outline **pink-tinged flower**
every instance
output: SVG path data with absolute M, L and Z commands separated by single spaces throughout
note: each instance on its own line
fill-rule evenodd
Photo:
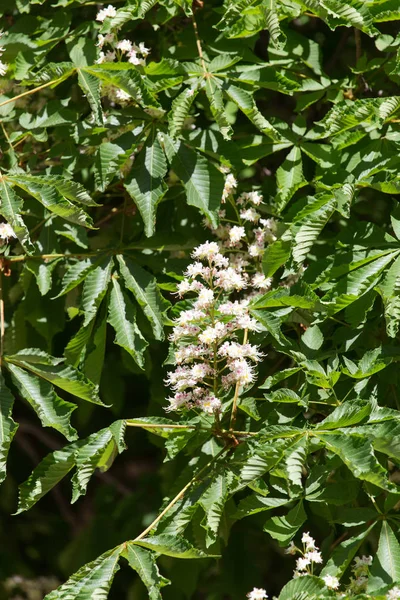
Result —
M 236 189 L 237 185 L 237 181 L 233 175 L 234 174 L 228 173 L 226 177 L 225 182 L 224 189 L 222 195 L 222 202 L 225 202 L 229 195 L 231 195 L 234 190 Z
M 272 278 L 269 278 L 265 277 L 263 273 L 257 273 L 253 276 L 252 281 L 252 286 L 256 288 L 256 289 L 265 290 L 263 291 L 268 290 L 271 288 L 273 282 Z
M 247 208 L 249 209 L 245 209 L 240 212 L 240 216 L 244 221 L 248 221 L 253 223 L 257 223 L 257 222 L 260 218 L 260 214 L 253 208 Z
M 227 269 L 219 272 L 215 280 L 215 285 L 222 288 L 224 291 L 241 290 L 246 287 L 246 281 L 243 275 L 236 270 L 232 267 L 228 267 Z
M 212 305 L 214 301 L 214 293 L 211 289 L 203 288 L 199 293 L 198 298 L 195 303 L 195 307 L 199 309 L 206 308 Z
M 221 408 L 221 401 L 213 395 L 208 395 L 198 400 L 197 404 L 206 414 L 214 414 L 220 412 Z
M 7 223 L 2 222 L 4 223 L 0 223 L 0 239 L 4 240 L 8 240 L 10 238 L 15 238 L 17 237 L 12 227 Z

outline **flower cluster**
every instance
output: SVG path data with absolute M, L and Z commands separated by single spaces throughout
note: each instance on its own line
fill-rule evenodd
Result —
M 170 339 L 174 346 L 176 369 L 168 374 L 166 381 L 175 394 L 169 400 L 170 404 L 167 410 L 176 410 L 196 408 L 210 414 L 220 413 L 222 406 L 222 398 L 234 387 L 238 390 L 255 382 L 255 364 L 263 358 L 257 347 L 247 342 L 248 332 L 257 330 L 257 322 L 249 315 L 249 301 L 245 299 L 231 301 L 229 296 L 246 288 L 248 284 L 248 276 L 240 269 L 231 265 L 230 260 L 222 254 L 217 242 L 206 242 L 195 249 L 192 254 L 194 262 L 189 265 L 185 273 L 185 277 L 177 286 L 177 294 L 181 297 L 189 293 L 193 293 L 191 307 L 181 312 L 176 320 Z
M 6 63 L 2 62 L 1 57 L 3 55 L 4 51 L 4 47 L 0 45 L 0 76 L 5 76 L 6 73 L 8 69 L 8 65 Z M 1 38 L 4 34 L 4 32 L 0 31 L 0 41 L 1 39 Z
M 368 580 L 369 568 L 372 563 L 372 556 L 364 556 L 360 557 L 356 557 L 353 564 L 352 569 L 352 575 L 348 589 L 348 591 L 356 595 L 365 592 L 367 587 Z
M 150 52 L 143 42 L 136 44 L 127 39 L 118 40 L 117 31 L 117 25 L 113 31 L 104 35 L 100 33 L 98 37 L 97 45 L 100 51 L 99 56 L 96 62 L 99 64 L 107 62 L 121 61 L 126 58 L 129 63 L 136 66 L 146 64 L 146 59 Z M 126 91 L 108 86 L 105 86 L 103 91 L 108 95 L 111 101 L 122 103 L 132 100 L 131 96 Z M 97 13 L 96 20 L 100 22 L 104 22 L 106 18 L 113 18 L 117 15 L 117 11 L 111 4 L 102 9 Z M 140 100 L 140 98 L 135 99 Z
M 314 564 L 318 564 L 322 563 L 322 556 L 318 548 L 315 543 L 315 541 L 308 533 L 303 533 L 302 538 L 303 549 L 297 548 L 292 541 L 286 552 L 289 554 L 295 554 L 300 553 L 301 555 L 296 562 L 296 568 L 293 576 L 296 578 L 309 574 L 313 574 Z M 327 583 L 327 587 L 331 587 Z
M 227 219 L 227 210 L 220 211 L 220 225 L 216 229 L 206 220 L 205 225 L 210 228 L 219 240 L 225 251 L 231 255 L 230 261 L 236 267 L 251 274 L 251 279 L 248 287 L 252 289 L 255 293 L 268 291 L 272 284 L 272 279 L 265 276 L 262 270 L 262 258 L 268 244 L 276 241 L 277 223 L 273 218 L 264 219 L 257 209 L 263 201 L 262 195 L 256 191 L 242 193 L 237 199 L 233 200 L 237 224 L 233 224 L 231 218 Z M 231 195 L 238 184 L 231 173 L 226 176 L 225 187 L 223 193 L 223 202 Z
M 400 588 L 396 586 L 395 586 L 388 592 L 387 597 L 386 595 L 387 600 L 396 600 L 400 599 Z

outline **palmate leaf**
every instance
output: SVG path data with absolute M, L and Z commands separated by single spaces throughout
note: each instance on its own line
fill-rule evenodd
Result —
M 46 356 L 42 358 L 40 354 L 35 354 L 31 357 L 28 349 L 20 352 L 14 355 L 9 355 L 5 356 L 5 360 L 6 364 L 15 365 L 32 373 L 69 393 L 82 399 L 93 403 L 103 405 L 98 396 L 98 387 L 84 377 L 85 376 L 76 369 L 69 365 L 59 364 L 64 359 L 57 359 L 51 362 Z
M 135 99 L 138 104 L 148 107 L 159 107 L 158 102 L 152 94 L 146 84 L 146 77 L 140 74 L 136 68 L 129 63 L 113 63 L 110 62 L 86 67 L 80 71 L 85 73 L 85 74 L 96 80 L 98 85 L 102 82 L 116 87 L 127 93 Z
M 47 455 L 31 474 L 28 479 L 19 486 L 19 502 L 17 514 L 29 509 L 45 495 L 76 466 L 76 472 L 72 478 L 73 488 L 72 502 L 76 501 L 86 490 L 88 482 L 96 468 L 105 471 L 110 467 L 116 455 L 126 450 L 123 438 L 125 427 L 125 421 L 115 421 L 111 426 L 91 435 L 86 438 L 68 445 L 61 449 Z
M 277 0 L 267 0 L 262 3 L 262 10 L 264 11 L 266 26 L 266 28 L 269 32 L 273 45 L 278 48 L 282 47 L 286 38 L 286 37 L 282 32 L 279 23 L 279 18 L 277 10 Z
M 77 68 L 78 82 L 91 107 L 97 125 L 102 125 L 104 120 L 103 110 L 102 109 L 100 95 L 100 81 L 97 77 L 81 68 Z
M 144 352 L 148 344 L 136 324 L 136 313 L 135 308 L 129 298 L 124 294 L 118 281 L 112 277 L 112 288 L 110 297 L 108 322 L 111 324 L 115 331 L 115 343 L 122 347 L 128 352 L 142 369 L 144 366 Z
M 263 529 L 268 533 L 282 545 L 287 545 L 304 523 L 307 517 L 302 502 L 299 502 L 296 506 L 289 511 L 286 516 L 278 517 L 271 517 L 265 524 Z
M 0 196 L 1 202 L 0 209 L 0 213 L 12 227 L 23 248 L 25 248 L 29 253 L 33 253 L 35 249 L 30 239 L 28 230 L 20 214 L 23 204 L 22 199 L 17 196 L 12 188 L 8 185 L 3 177 L 0 178 Z
M 149 595 L 149 600 L 163 600 L 159 589 L 170 583 L 169 581 L 160 575 L 156 561 L 153 553 L 130 542 L 128 542 L 122 554 L 128 561 L 130 567 L 136 571 L 146 587 Z
M 51 427 L 57 430 L 64 435 L 69 440 L 73 440 L 77 439 L 77 431 L 70 425 L 71 414 L 78 407 L 61 399 L 55 392 L 51 384 L 45 380 L 38 377 L 15 365 L 8 363 L 8 369 L 12 375 L 13 380 L 21 395 L 32 407 L 35 411 L 40 419 L 43 427 Z
M 224 178 L 221 172 L 203 156 L 195 152 L 182 142 L 177 142 L 175 145 L 171 138 L 165 136 L 165 148 L 167 156 L 173 170 L 182 182 L 186 191 L 188 204 L 196 207 L 209 219 L 213 226 L 217 226 L 218 218 L 218 211 L 220 207 L 222 195 L 224 187 Z
M 227 470 L 225 473 L 217 473 L 209 483 L 206 490 L 201 496 L 199 500 L 199 504 L 203 508 L 205 515 L 202 525 L 206 530 L 206 546 L 208 547 L 216 541 L 222 515 L 226 503 L 228 499 L 229 488 L 233 478 L 233 474 Z
M 186 88 L 176 97 L 172 103 L 171 109 L 168 115 L 169 127 L 168 134 L 174 138 L 181 132 L 184 122 L 188 115 L 192 105 L 198 93 L 198 88 Z
M 74 599 L 87 600 L 106 600 L 114 578 L 115 574 L 119 568 L 118 563 L 122 549 L 122 545 L 103 554 L 93 561 L 83 566 L 65 583 L 55 590 L 46 595 L 45 600 L 70 600 Z
M 6 466 L 9 449 L 13 438 L 18 428 L 18 424 L 12 419 L 11 415 L 14 402 L 14 398 L 11 392 L 6 385 L 3 377 L 0 373 L 0 484 L 4 481 L 6 474 Z
M 155 338 L 159 340 L 164 339 L 163 318 L 162 314 L 166 309 L 169 304 L 161 295 L 158 289 L 155 278 L 129 258 L 118 255 L 117 258 L 122 279 L 127 289 L 131 291 L 151 325 Z
M 325 587 L 324 583 L 321 579 L 310 575 L 306 576 L 297 578 L 290 581 L 283 588 L 279 596 L 279 600 L 305 600 L 313 598 L 322 598 L 322 593 Z
M 363 528 L 363 530 L 355 536 L 345 540 L 336 547 L 328 561 L 321 571 L 321 577 L 328 575 L 334 576 L 340 578 L 352 562 L 354 557 L 357 553 L 361 545 L 367 537 L 371 530 L 375 527 L 376 523 L 375 522 L 367 528 Z
M 102 192 L 104 192 L 107 187 L 114 177 L 117 170 L 118 156 L 123 153 L 123 149 L 116 144 L 109 142 L 104 142 L 99 147 L 96 154 L 96 159 L 94 165 L 94 174 L 96 189 Z
M 375 556 L 370 570 L 371 576 L 368 585 L 368 592 L 371 593 L 387 586 L 397 584 L 400 580 L 400 545 L 392 529 L 389 525 L 386 520 L 383 520 L 379 541 L 378 549 Z
M 132 542 L 132 543 L 154 551 L 160 554 L 177 558 L 186 559 L 217 558 L 218 555 L 207 554 L 201 550 L 197 549 L 185 539 L 183 538 L 165 534 L 161 534 L 146 538 Z
M 311 11 L 325 21 L 333 30 L 339 25 L 343 25 L 356 27 L 371 36 L 378 35 L 379 31 L 373 26 L 372 16 L 367 7 L 360 2 L 352 0 L 345 2 L 341 0 L 295 0 L 296 3 Z
M 277 205 L 279 210 L 283 209 L 297 190 L 307 184 L 303 174 L 302 157 L 300 147 L 294 146 L 287 156 L 285 160 L 278 169 L 276 175 L 278 192 Z
M 222 85 L 224 91 L 231 101 L 235 103 L 238 107 L 255 126 L 255 127 L 275 141 L 282 141 L 281 136 L 277 129 L 259 112 L 253 97 L 249 92 L 237 86 L 230 83 Z
M 331 433 L 318 432 L 317 437 L 325 446 L 329 450 L 340 457 L 343 462 L 357 478 L 367 481 L 383 489 L 389 490 L 395 487 L 388 480 L 386 470 L 379 463 L 376 458 L 370 441 L 362 438 L 355 435 L 347 434 L 343 432 Z
M 318 199 L 310 204 L 309 208 L 312 212 L 300 221 L 293 224 L 292 228 L 294 239 L 292 251 L 293 257 L 297 264 L 303 263 L 316 240 L 335 210 L 336 206 L 336 199 L 328 195 L 323 199 Z
M 83 288 L 81 304 L 84 315 L 84 319 L 83 326 L 85 327 L 94 318 L 103 299 L 107 291 L 111 279 L 111 275 L 114 263 L 111 257 L 106 257 L 100 262 L 85 276 Z
M 233 132 L 226 115 L 223 99 L 223 95 L 214 78 L 208 77 L 205 82 L 205 89 L 208 100 L 210 104 L 210 108 L 213 116 L 224 139 L 228 140 L 231 139 Z
M 94 227 L 91 217 L 82 209 L 69 200 L 66 194 L 71 195 L 71 188 L 66 184 L 60 185 L 59 181 L 51 181 L 51 178 L 32 177 L 28 175 L 16 175 L 7 175 L 9 180 L 39 201 L 46 209 L 60 217 L 70 222 L 90 228 Z
M 126 189 L 138 207 L 144 223 L 146 236 L 149 237 L 153 235 L 155 230 L 156 214 L 156 208 L 168 189 L 164 179 L 167 173 L 167 164 L 164 152 L 158 139 L 154 128 L 153 128 L 135 161 L 129 177 L 124 184 Z
M 100 256 L 98 257 L 93 257 L 79 260 L 67 268 L 61 283 L 62 288 L 58 295 L 54 297 L 56 298 L 66 294 L 77 286 L 83 281 L 84 281 L 89 274 L 91 272 L 104 260 L 104 256 Z

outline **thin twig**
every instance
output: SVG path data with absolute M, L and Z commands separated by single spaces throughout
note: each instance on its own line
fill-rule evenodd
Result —
M 196 21 L 193 14 L 192 15 L 192 22 L 196 40 L 196 44 L 199 56 L 202 66 L 205 75 L 208 73 L 207 68 L 204 57 L 200 38 Z
M 53 80 L 42 85 L 22 93 L 18 95 L 8 99 L 0 103 L 0 107 L 16 101 L 23 97 L 33 94 L 54 84 L 55 85 L 63 79 L 62 77 L 55 80 Z
M 177 425 L 162 424 L 140 423 L 138 423 L 127 420 L 126 423 L 127 426 L 131 426 L 136 427 L 147 429 L 196 429 L 197 426 L 193 425 L 181 425 L 177 424 Z
M 195 483 L 200 480 L 200 478 L 205 472 L 224 452 L 228 450 L 228 448 L 223 448 L 220 452 L 199 471 L 178 493 L 171 501 L 167 506 L 157 517 L 140 535 L 136 537 L 133 541 L 138 541 L 144 538 L 159 522 L 165 515 L 185 494 L 188 489 Z

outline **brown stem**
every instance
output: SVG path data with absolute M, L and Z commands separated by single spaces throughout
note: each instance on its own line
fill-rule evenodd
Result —
M 195 35 L 197 49 L 204 73 L 205 76 L 208 73 L 207 68 L 204 57 L 200 38 L 196 21 L 193 14 L 192 15 L 192 22 Z

